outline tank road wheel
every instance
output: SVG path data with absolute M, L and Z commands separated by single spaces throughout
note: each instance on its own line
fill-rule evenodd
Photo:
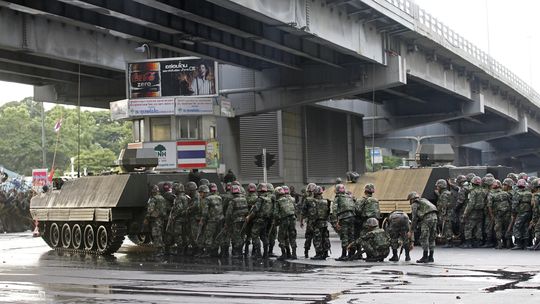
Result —
M 151 237 L 146 234 L 138 234 L 134 235 L 128 235 L 128 238 L 135 244 L 139 246 L 142 246 L 147 245 L 151 242 L 150 238 Z
M 63 248 L 68 248 L 71 246 L 72 240 L 72 232 L 71 228 L 68 223 L 65 223 L 62 227 L 61 235 L 62 245 Z
M 50 230 L 50 235 L 49 239 L 52 246 L 53 247 L 58 247 L 60 240 L 60 231 L 57 223 L 52 223 Z
M 97 231 L 97 240 L 96 238 L 97 248 L 98 252 L 101 253 L 105 251 L 106 250 L 109 243 L 109 234 L 106 227 L 102 225 L 100 225 Z
M 84 232 L 84 248 L 87 250 L 91 250 L 94 248 L 95 242 L 95 235 L 94 228 L 89 224 L 88 223 L 85 227 Z
M 81 249 L 82 246 L 80 245 L 83 243 L 82 232 L 81 226 L 79 224 L 75 224 L 73 227 L 72 232 L 72 240 L 73 248 L 77 249 Z

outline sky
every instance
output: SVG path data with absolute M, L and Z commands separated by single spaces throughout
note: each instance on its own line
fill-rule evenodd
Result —
M 540 93 L 540 63 L 534 50 L 540 49 L 540 35 L 537 31 L 540 8 L 540 1 L 535 0 L 414 0 L 419 6 L 462 36 L 485 51 L 516 74 L 523 80 L 531 85 L 536 91 Z M 15 100 L 20 100 L 33 94 L 32 86 L 0 82 L 0 104 Z

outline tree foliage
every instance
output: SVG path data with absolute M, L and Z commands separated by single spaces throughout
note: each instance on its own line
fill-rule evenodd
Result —
M 41 116 L 42 104 L 35 102 L 29 97 L 19 102 L 9 102 L 0 107 L 0 164 L 20 174 L 30 175 L 33 168 L 42 168 Z M 111 121 L 109 111 L 80 111 L 80 167 L 96 173 L 106 170 L 112 165 L 120 151 L 131 139 L 131 123 Z M 79 121 L 77 109 L 70 109 L 60 106 L 56 106 L 50 110 L 46 111 L 44 125 L 46 141 L 46 165 L 50 170 L 54 158 L 55 175 L 61 175 L 65 171 L 71 171 L 71 157 L 75 158 L 75 170 L 77 170 L 77 164 Z M 54 132 L 54 125 L 62 118 L 62 125 L 59 133 Z M 56 147 L 56 158 L 54 156 Z

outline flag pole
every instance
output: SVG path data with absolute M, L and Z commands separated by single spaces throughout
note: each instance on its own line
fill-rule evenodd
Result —
M 59 142 L 61 129 L 61 126 L 63 118 L 63 112 L 61 112 L 61 116 L 59 122 L 59 127 L 57 131 L 57 135 L 55 145 L 54 151 L 52 164 L 51 169 L 51 181 L 53 176 L 55 170 L 54 168 L 55 164 L 55 160 L 57 152 L 57 147 Z M 55 126 L 56 128 L 56 125 Z

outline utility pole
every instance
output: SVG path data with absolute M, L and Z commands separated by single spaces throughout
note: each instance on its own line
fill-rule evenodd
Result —
M 45 118 L 44 107 L 44 102 L 41 102 L 42 107 L 41 112 L 41 126 L 42 132 L 41 136 L 42 144 L 42 168 L 46 168 L 46 150 L 45 145 L 46 147 L 45 136 L 45 129 L 44 122 Z
M 262 149 L 263 171 L 263 182 L 266 183 L 267 183 L 267 174 L 266 157 L 266 148 L 264 148 Z

